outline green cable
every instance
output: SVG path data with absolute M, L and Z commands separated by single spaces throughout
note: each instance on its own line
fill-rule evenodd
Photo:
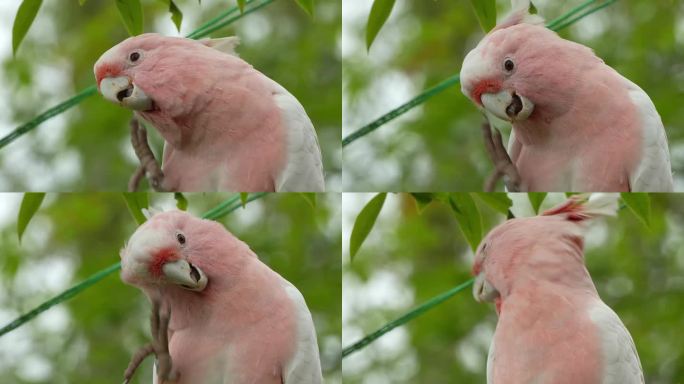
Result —
M 61 113 L 78 104 L 87 98 L 97 93 L 97 89 L 96 85 L 92 85 L 65 101 L 49 109 L 35 117 L 26 123 L 18 127 L 0 140 L 0 150 L 4 147 L 35 128 L 47 120 Z M 266 0 L 265 2 L 225 21 L 219 23 L 219 20 L 232 14 L 238 10 L 237 5 L 217 17 L 209 21 L 190 34 L 195 39 L 202 37 L 218 29 L 222 28 L 256 10 L 274 1 L 275 0 Z M 248 0 L 248 4 L 256 0 Z
M 120 262 L 116 263 L 96 273 L 54 297 L 44 302 L 35 308 L 17 318 L 5 326 L 0 329 L 0 337 L 8 333 L 34 318 L 43 312 L 58 304 L 70 299 L 91 286 L 117 271 L 121 268 Z M 226 200 L 214 208 L 203 214 L 201 218 L 215 220 L 231 213 L 242 206 L 239 194 Z M 260 198 L 266 195 L 265 193 L 256 193 L 249 196 L 244 204 Z
M 420 94 L 413 99 L 399 107 L 389 112 L 368 124 L 351 133 L 342 140 L 342 146 L 344 147 L 349 144 L 375 130 L 381 126 L 405 113 L 414 107 L 426 101 L 426 100 L 443 91 L 452 85 L 458 84 L 460 80 L 457 75 L 449 78 Z M 611 0 L 584 13 L 579 16 L 559 25 L 552 25 L 566 20 L 571 16 L 578 13 L 588 6 L 596 2 L 598 0 L 589 0 L 560 17 L 552 21 L 547 27 L 555 31 L 562 29 L 576 22 L 580 19 L 593 13 L 613 3 L 618 0 Z
M 382 327 L 349 346 L 343 349 L 342 358 L 343 358 L 363 348 L 391 330 L 419 316 L 438 305 L 444 302 L 459 292 L 471 285 L 472 285 L 475 279 L 472 278 L 467 281 L 455 287 L 432 298 L 398 318 L 382 326 Z

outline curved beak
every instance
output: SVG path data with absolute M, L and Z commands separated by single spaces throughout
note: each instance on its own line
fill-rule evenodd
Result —
M 208 280 L 203 271 L 192 264 L 183 259 L 166 263 L 162 268 L 162 272 L 169 282 L 179 285 L 186 289 L 194 291 L 201 291 L 206 287 Z
M 505 120 L 512 122 L 525 120 L 530 116 L 534 109 L 534 104 L 528 99 L 523 96 L 519 95 L 514 91 L 503 90 L 496 94 L 488 93 L 481 94 L 481 101 L 484 108 L 499 118 Z
M 481 302 L 485 301 L 490 302 L 494 301 L 498 296 L 499 298 L 499 293 L 489 281 L 485 277 L 482 271 L 476 278 L 473 288 L 473 295 L 476 301 Z
M 148 96 L 125 76 L 107 77 L 102 79 L 99 85 L 100 91 L 104 98 L 112 102 L 137 111 L 147 111 L 153 109 L 153 100 Z

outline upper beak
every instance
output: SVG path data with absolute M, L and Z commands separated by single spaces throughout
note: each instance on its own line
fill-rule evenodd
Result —
M 100 82 L 99 88 L 102 95 L 108 100 L 134 110 L 143 111 L 147 111 L 153 109 L 153 100 L 149 97 L 126 76 L 120 76 L 118 77 L 105 77 Z
M 528 99 L 523 96 L 519 95 L 514 91 L 503 90 L 496 94 L 488 93 L 481 94 L 481 101 L 484 107 L 500 119 L 507 120 L 511 122 L 526 120 L 534 110 L 534 104 Z
M 480 302 L 485 301 L 490 302 L 499 297 L 499 292 L 494 287 L 485 277 L 484 272 L 481 272 L 476 278 L 473 288 L 473 295 L 476 301 Z
M 180 285 L 182 287 L 194 291 L 201 291 L 206 287 L 208 280 L 203 271 L 192 264 L 183 259 L 166 263 L 162 268 L 163 273 L 169 282 Z

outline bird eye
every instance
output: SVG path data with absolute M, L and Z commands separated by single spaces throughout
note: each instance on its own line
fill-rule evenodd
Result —
M 179 233 L 177 234 L 176 235 L 177 241 L 182 245 L 184 245 L 186 241 L 186 239 L 184 235 L 180 233 Z
M 515 69 L 515 65 L 513 61 L 510 59 L 506 59 L 504 62 L 504 68 L 507 72 L 511 72 Z
M 135 62 L 139 60 L 141 55 L 140 54 L 139 52 L 133 52 L 129 54 L 129 59 L 131 62 Z

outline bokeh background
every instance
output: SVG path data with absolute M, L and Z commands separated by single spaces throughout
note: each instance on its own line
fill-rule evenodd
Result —
M 21 0 L 7 0 L 0 2 L 0 91 L 0 136 L 4 136 L 21 124 L 94 83 L 93 66 L 98 57 L 108 49 L 128 37 L 114 1 L 88 1 L 81 7 L 77 1 L 59 2 L 45 1 L 17 54 L 13 58 L 11 38 L 13 21 Z M 341 5 L 340 0 L 318 0 L 315 4 L 315 16 L 312 20 L 293 0 L 276 1 L 224 28 L 211 34 L 210 37 L 239 36 L 243 42 L 237 51 L 242 58 L 289 90 L 305 107 L 316 128 L 322 150 L 328 190 L 339 191 L 341 187 L 340 123 L 341 119 L 341 65 L 340 61 Z M 132 112 L 105 101 L 98 93 L 76 107 L 44 123 L 33 131 L 0 150 L 0 191 L 118 191 L 126 189 L 128 179 L 138 164 L 130 144 L 128 123 Z M 184 16 L 180 34 L 172 22 L 164 1 L 144 0 L 145 32 L 156 32 L 172 36 L 184 36 L 221 12 L 235 5 L 235 0 L 176 1 Z M 154 130 L 150 129 L 150 139 L 159 158 L 163 142 Z
M 393 11 L 368 53 L 365 46 L 365 26 L 372 1 L 347 1 L 343 2 L 343 137 L 414 97 L 426 89 L 459 72 L 464 56 L 480 41 L 484 34 L 468 1 L 413 1 L 397 1 Z M 486 155 L 480 131 L 482 116 L 473 104 L 462 94 L 459 85 L 450 88 L 399 118 L 345 147 L 343 153 L 344 191 L 481 191 L 492 166 Z M 560 36 L 590 46 L 606 63 L 637 84 L 649 94 L 662 118 L 669 140 L 676 181 L 675 190 L 684 190 L 684 95 L 684 1 L 621 0 L 561 31 Z M 533 0 L 541 15 L 550 21 L 583 2 L 579 0 Z M 510 10 L 510 0 L 498 0 L 499 19 Z M 507 141 L 509 128 L 503 133 Z
M 96 272 L 119 261 L 118 251 L 137 228 L 120 193 L 93 193 L 89 194 L 48 194 L 41 208 L 27 228 L 21 243 L 17 241 L 16 218 L 22 194 L 0 194 L 0 326 Z M 32 321 L 0 338 L 0 382 L 13 384 L 44 383 L 120 383 L 132 353 L 150 340 L 149 321 L 150 305 L 142 292 L 123 283 L 116 272 L 70 300 L 48 310 Z M 341 383 L 340 359 L 341 309 L 340 253 L 341 245 L 340 194 L 318 194 L 315 209 L 300 194 L 272 194 L 252 202 L 219 220 L 236 236 L 247 243 L 260 259 L 295 285 L 303 294 L 314 319 L 326 383 Z M 200 215 L 229 197 L 225 194 L 188 194 L 188 211 Z M 151 206 L 167 210 L 176 206 L 172 194 L 155 194 L 150 196 Z M 148 357 L 134 377 L 134 383 L 151 383 L 152 359 Z
M 445 204 L 433 202 L 419 215 L 412 197 L 406 194 L 389 194 L 375 226 L 351 263 L 348 244 L 355 217 L 374 194 L 344 193 L 343 198 L 343 347 L 348 346 L 419 304 L 469 279 L 473 255 L 459 229 L 451 209 Z M 588 231 L 585 244 L 586 264 L 602 299 L 618 314 L 633 336 L 643 367 L 647 384 L 681 383 L 684 376 L 684 346 L 680 341 L 684 335 L 682 328 L 684 285 L 684 196 L 679 195 L 651 194 L 652 214 L 650 227 L 646 227 L 629 209 L 622 209 L 617 217 L 597 220 Z M 493 305 L 474 302 L 470 287 L 402 327 L 396 328 L 362 350 L 343 359 L 344 384 L 413 383 L 485 383 L 487 353 L 497 320 Z M 485 231 L 504 221 L 504 216 L 478 201 Z M 509 194 L 514 202 L 514 213 L 519 216 L 530 207 L 526 194 Z M 551 194 L 542 206 L 543 210 L 564 200 L 563 194 Z

